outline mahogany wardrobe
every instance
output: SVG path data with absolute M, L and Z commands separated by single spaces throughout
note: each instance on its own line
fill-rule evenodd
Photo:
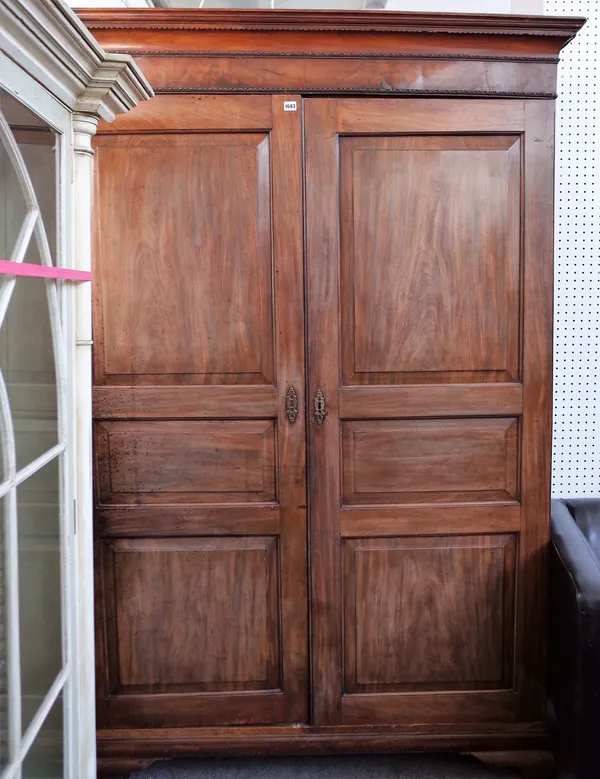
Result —
M 157 96 L 100 128 L 95 139 L 94 384 L 97 689 L 98 754 L 103 774 L 128 771 L 168 756 L 423 750 L 455 750 L 543 771 L 550 761 L 545 716 L 546 554 L 548 547 L 551 427 L 554 109 L 558 52 L 583 23 L 570 18 L 341 12 L 159 10 L 81 11 L 81 17 L 106 51 L 134 54 Z

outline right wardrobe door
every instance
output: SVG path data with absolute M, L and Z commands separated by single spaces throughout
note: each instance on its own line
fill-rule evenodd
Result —
M 553 102 L 497 99 L 311 99 L 305 103 L 310 513 L 313 720 L 315 724 L 498 723 L 540 720 L 544 707 L 545 560 L 548 531 L 551 437 Z

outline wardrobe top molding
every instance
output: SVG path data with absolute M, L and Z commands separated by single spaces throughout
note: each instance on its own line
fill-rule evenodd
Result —
M 585 23 L 583 18 L 535 16 L 380 12 L 180 9 L 80 9 L 77 13 L 105 50 L 133 55 L 157 93 L 262 93 L 295 92 L 308 95 L 327 93 L 555 98 L 556 68 L 560 51 Z
M 75 10 L 90 29 L 179 29 L 297 31 L 362 31 L 435 33 L 546 36 L 571 39 L 586 21 L 580 17 L 562 17 L 501 14 L 481 14 L 350 11 L 236 9 L 225 10 L 219 9 L 83 9 Z

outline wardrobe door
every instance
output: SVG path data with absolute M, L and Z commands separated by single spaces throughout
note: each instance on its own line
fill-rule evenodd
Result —
M 284 101 L 295 96 L 175 96 L 158 97 L 101 129 L 96 139 L 96 195 L 94 399 L 97 504 L 95 518 L 97 590 L 98 724 L 100 728 L 225 725 L 304 721 L 308 706 L 308 661 L 303 309 L 301 112 L 284 110 Z
M 450 723 L 537 720 L 543 716 L 545 566 L 549 505 L 552 291 L 552 103 L 548 101 L 409 99 L 314 99 L 306 104 L 306 172 L 309 405 L 309 460 L 313 715 L 316 724 Z

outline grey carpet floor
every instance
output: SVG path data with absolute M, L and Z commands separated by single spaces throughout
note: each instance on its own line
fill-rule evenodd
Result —
M 519 779 L 520 774 L 516 771 L 485 766 L 473 758 L 450 755 L 413 755 L 392 756 L 342 756 L 336 757 L 244 758 L 163 761 L 153 764 L 148 770 L 132 773 L 132 779 L 446 779 Z M 569 774 L 561 772 L 560 779 L 571 779 Z

